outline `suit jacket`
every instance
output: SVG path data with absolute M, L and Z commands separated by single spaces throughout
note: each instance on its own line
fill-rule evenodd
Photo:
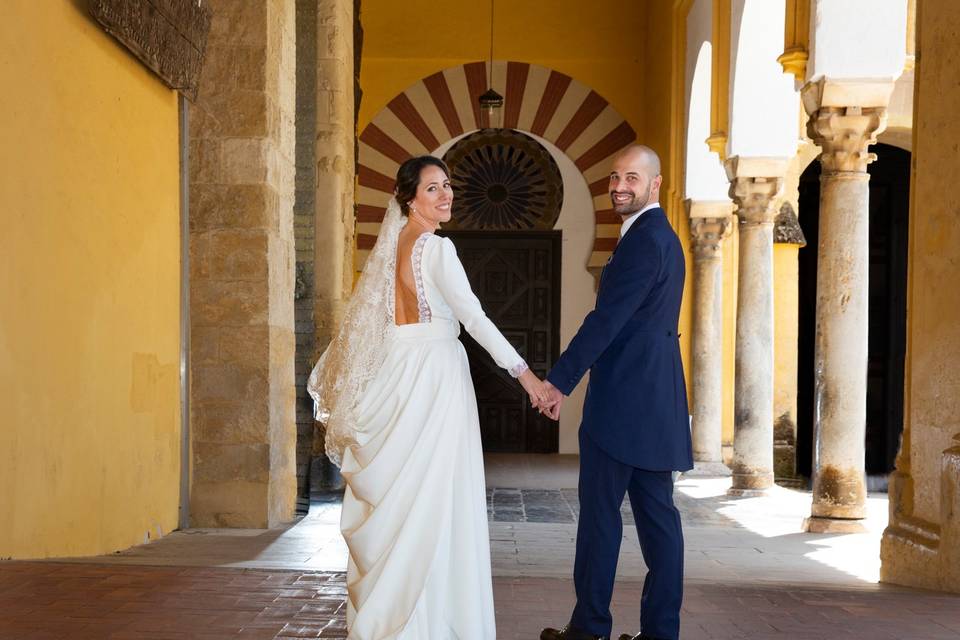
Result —
M 635 467 L 651 471 L 690 470 L 693 466 L 687 398 L 677 330 L 685 276 L 685 263 L 681 244 L 660 207 L 641 214 L 621 239 L 602 273 L 595 309 L 587 315 L 581 327 L 546 378 L 565 395 L 569 395 L 587 371 L 591 372 L 581 423 L 581 431 L 613 458 Z

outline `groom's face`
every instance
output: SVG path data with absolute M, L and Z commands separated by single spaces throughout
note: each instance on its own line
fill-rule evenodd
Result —
M 620 216 L 628 216 L 640 210 L 649 203 L 657 200 L 659 196 L 660 175 L 655 175 L 642 153 L 636 153 L 626 152 L 615 159 L 610 175 L 609 190 L 613 208 Z

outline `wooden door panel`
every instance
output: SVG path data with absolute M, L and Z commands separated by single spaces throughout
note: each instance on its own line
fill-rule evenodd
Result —
M 490 318 L 538 376 L 543 377 L 558 357 L 559 331 L 560 232 L 481 232 L 461 231 L 445 233 L 454 242 L 473 289 Z M 489 355 L 465 331 L 460 335 L 467 353 L 477 398 L 484 450 L 498 452 L 556 452 L 558 448 L 558 426 L 531 408 L 526 395 L 518 383 L 492 361 Z

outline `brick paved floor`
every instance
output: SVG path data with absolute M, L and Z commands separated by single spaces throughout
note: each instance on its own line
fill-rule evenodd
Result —
M 0 563 L 0 638 L 22 640 L 68 639 L 75 640 L 180 639 L 215 640 L 226 638 L 345 638 L 344 601 L 346 591 L 344 573 L 184 567 L 120 566 L 115 565 L 24 562 Z
M 0 638 L 21 640 L 76 639 L 219 640 L 229 638 L 345 638 L 344 604 L 344 577 L 342 573 L 250 569 L 132 566 L 57 563 L 15 562 L 0 565 Z M 687 640 L 827 640 L 935 640 L 960 638 L 960 597 L 875 585 L 859 589 L 837 589 L 772 585 L 750 587 L 718 584 L 687 584 L 681 637 Z M 568 616 L 574 600 L 570 579 L 521 577 L 494 579 L 499 640 L 536 640 L 542 626 L 562 623 Z M 616 633 L 637 631 L 642 582 L 625 581 L 617 584 L 613 605 Z
M 339 533 L 339 503 L 333 499 L 314 504 L 308 517 L 274 530 L 193 530 L 174 533 L 158 541 L 108 556 L 51 562 L 0 562 L 0 640 L 45 639 L 175 639 L 344 637 L 344 575 L 346 548 Z M 851 640 L 960 640 L 960 597 L 877 585 L 880 534 L 886 522 L 886 497 L 873 495 L 868 502 L 867 533 L 842 536 L 802 533 L 800 525 L 810 508 L 810 493 L 778 488 L 765 498 L 727 498 L 728 478 L 678 481 L 676 498 L 684 523 L 686 542 L 686 582 L 682 634 L 683 640 L 813 640 L 832 638 Z M 536 640 L 541 626 L 563 624 L 575 602 L 571 574 L 577 513 L 575 461 L 560 455 L 488 459 L 490 529 L 499 640 Z M 615 634 L 637 631 L 644 566 L 632 527 L 626 523 L 614 600 Z

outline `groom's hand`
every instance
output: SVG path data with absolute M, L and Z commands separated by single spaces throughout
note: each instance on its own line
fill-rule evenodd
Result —
M 541 413 L 555 421 L 559 419 L 560 410 L 564 397 L 562 393 L 547 380 L 544 380 L 544 388 L 548 396 L 548 400 L 540 408 Z

